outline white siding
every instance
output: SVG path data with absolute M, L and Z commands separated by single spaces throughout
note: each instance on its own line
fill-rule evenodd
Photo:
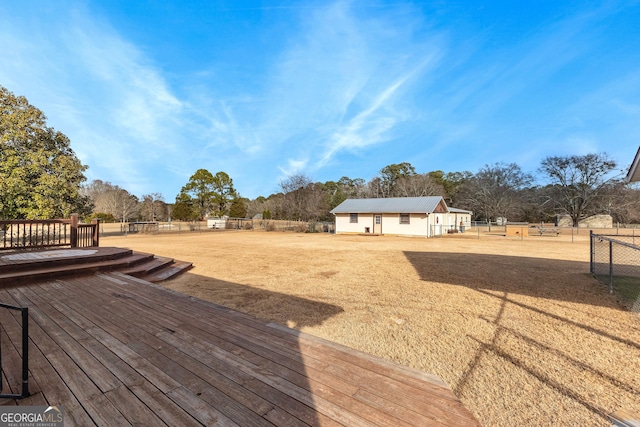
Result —
M 208 228 L 217 229 L 224 229 L 226 226 L 226 218 L 215 218 L 211 219 L 207 219 L 207 226 Z
M 461 231 L 461 225 L 467 232 L 471 227 L 471 213 L 452 212 L 449 213 L 450 219 L 450 224 L 460 231 Z
M 446 231 L 448 228 L 448 222 L 449 220 L 448 213 L 435 213 L 431 215 L 431 224 L 430 236 L 439 236 L 446 233 Z
M 400 224 L 400 214 L 387 214 L 382 214 L 382 234 L 410 235 L 417 236 L 428 236 L 429 228 L 428 215 L 424 214 L 410 214 L 410 224 Z M 374 232 L 374 213 L 360 213 L 358 216 L 358 223 L 350 223 L 350 214 L 336 214 L 336 233 L 365 233 L 368 227 L 370 234 Z
M 471 225 L 471 215 L 466 213 L 459 213 L 450 212 L 446 213 L 410 213 L 410 224 L 400 224 L 400 213 L 388 213 L 378 214 L 382 216 L 382 234 L 395 235 L 422 236 L 428 237 L 439 236 L 454 228 L 459 230 L 461 220 L 467 232 Z M 350 223 L 350 214 L 346 213 L 338 213 L 335 215 L 336 227 L 336 233 L 365 233 L 367 228 L 369 233 L 374 233 L 374 213 L 358 213 L 358 223 Z
M 358 216 L 358 223 L 350 223 L 350 214 L 336 214 L 335 221 L 336 219 L 336 233 L 365 233 L 367 227 L 369 228 L 369 232 L 373 233 L 373 214 L 364 214 L 360 213 Z
M 425 214 L 410 214 L 410 224 L 400 224 L 400 214 L 383 214 L 382 223 L 382 233 L 386 234 L 420 236 L 428 236 L 428 216 Z

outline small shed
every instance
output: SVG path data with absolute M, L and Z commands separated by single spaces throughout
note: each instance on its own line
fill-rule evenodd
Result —
M 228 218 L 228 216 L 223 216 L 222 218 L 218 217 L 208 218 L 207 221 L 207 228 L 212 229 L 225 229 Z
M 336 233 L 343 233 L 363 234 L 361 233 L 404 235 L 429 237 L 455 231 L 463 231 L 466 226 L 470 226 L 470 220 L 472 212 L 448 207 L 441 196 L 428 196 L 426 197 L 371 198 L 367 199 L 347 199 L 330 212 L 335 215 L 336 227 Z
M 457 208 L 449 207 L 449 217 L 453 219 L 452 223 L 456 225 L 459 232 L 464 232 L 471 227 L 471 219 L 473 212 L 471 211 Z

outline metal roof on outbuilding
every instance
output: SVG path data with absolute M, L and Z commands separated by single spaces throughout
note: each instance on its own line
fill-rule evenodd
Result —
M 458 208 L 448 207 L 449 212 L 454 213 L 460 213 L 469 214 L 473 214 L 473 212 L 471 211 Z
M 636 154 L 632 164 L 625 179 L 626 183 L 636 182 L 640 181 L 640 147 L 636 153 Z
M 433 213 L 441 202 L 447 210 L 446 204 L 441 196 L 429 196 L 427 197 L 408 197 L 386 198 L 354 199 L 347 199 L 330 212 L 334 214 L 339 213 Z

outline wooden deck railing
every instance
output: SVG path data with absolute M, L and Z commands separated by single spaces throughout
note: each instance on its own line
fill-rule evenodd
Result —
M 47 220 L 0 220 L 0 250 L 9 250 L 32 249 L 60 247 L 99 247 L 99 220 L 93 220 L 91 224 L 79 224 L 78 214 L 72 214 L 70 218 Z

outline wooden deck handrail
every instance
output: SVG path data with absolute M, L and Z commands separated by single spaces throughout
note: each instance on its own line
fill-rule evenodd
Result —
M 0 250 L 14 250 L 59 247 L 99 247 L 99 220 L 95 219 L 89 224 L 81 224 L 77 214 L 73 214 L 68 218 L 45 220 L 0 220 Z

